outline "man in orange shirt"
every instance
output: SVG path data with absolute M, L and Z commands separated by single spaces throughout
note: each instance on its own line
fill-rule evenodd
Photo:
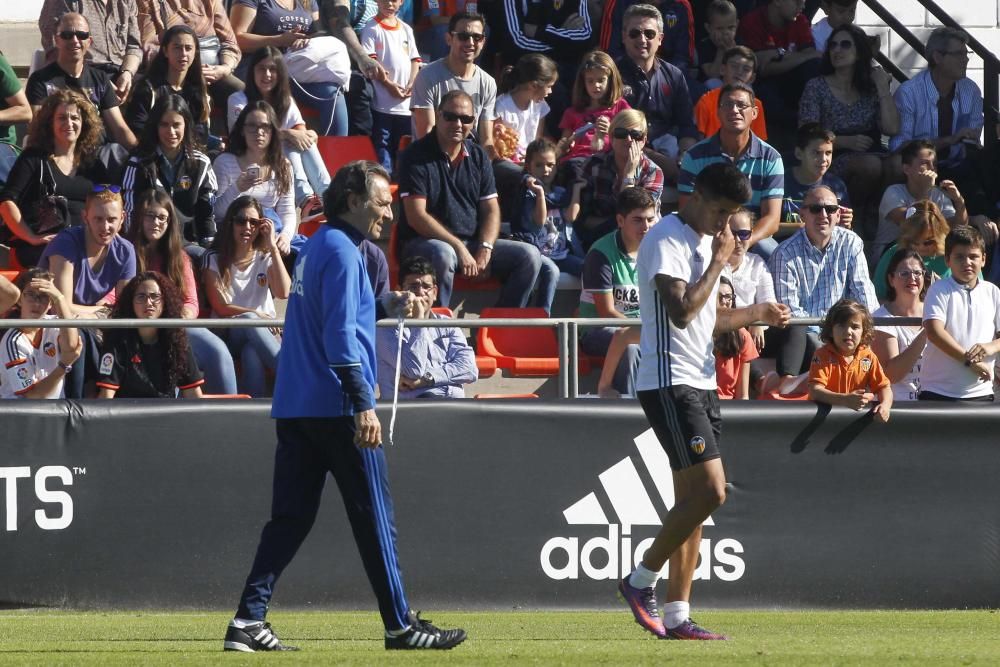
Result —
M 751 86 L 757 73 L 757 59 L 755 53 L 745 46 L 737 46 L 727 50 L 723 55 L 721 73 L 724 85 L 738 82 Z M 718 114 L 718 101 L 722 87 L 708 91 L 700 98 L 694 108 L 695 122 L 702 137 L 712 136 L 721 129 Z M 751 124 L 751 131 L 763 140 L 767 141 L 767 132 L 762 102 L 757 97 L 756 102 L 758 114 Z

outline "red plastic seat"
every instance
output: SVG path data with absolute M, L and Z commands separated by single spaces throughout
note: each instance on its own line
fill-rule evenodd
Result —
M 477 347 L 480 354 L 495 358 L 498 368 L 507 369 L 513 377 L 557 375 L 559 371 L 558 341 L 555 330 L 551 328 L 480 327 L 477 337 Z M 480 316 L 485 319 L 496 318 L 519 318 L 546 319 L 547 316 L 543 308 L 484 308 Z M 589 361 L 582 357 L 579 361 L 579 372 L 584 375 L 590 371 Z
M 13 283 L 17 277 L 21 272 L 20 270 L 10 269 L 6 269 L 4 270 L 0 270 L 0 275 L 1 275 L 8 280 Z
M 366 160 L 374 162 L 378 162 L 371 138 L 367 136 L 346 136 L 342 137 L 320 136 L 317 141 L 317 145 L 326 167 L 332 178 L 343 165 L 356 160 Z M 393 199 L 397 198 L 398 184 L 391 183 L 390 188 Z

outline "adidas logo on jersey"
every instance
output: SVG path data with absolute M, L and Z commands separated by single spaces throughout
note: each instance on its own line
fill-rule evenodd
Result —
M 651 480 L 662 506 L 657 507 L 630 455 L 598 475 L 601 487 L 618 521 L 612 523 L 596 491 L 588 493 L 563 511 L 567 524 L 575 526 L 606 526 L 606 533 L 587 539 L 578 536 L 554 537 L 545 542 L 540 553 L 540 564 L 547 577 L 557 580 L 587 578 L 595 580 L 616 580 L 628 574 L 641 559 L 661 524 L 661 516 L 675 504 L 669 459 L 652 432 L 652 428 L 633 439 L 641 460 Z M 714 577 L 722 581 L 737 581 L 745 573 L 744 548 L 740 541 L 730 538 L 717 539 L 703 538 L 700 547 L 700 559 L 694 578 L 706 580 Z M 643 536 L 633 535 L 633 527 L 656 527 L 642 530 Z M 710 516 L 703 525 L 715 526 Z M 661 576 L 666 577 L 669 566 L 665 566 Z

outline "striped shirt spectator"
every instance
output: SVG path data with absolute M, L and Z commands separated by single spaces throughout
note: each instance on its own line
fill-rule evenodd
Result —
M 753 195 L 748 207 L 755 213 L 759 215 L 762 201 L 770 199 L 782 200 L 784 193 L 784 169 L 780 154 L 775 149 L 750 132 L 750 145 L 743 154 L 735 158 L 724 153 L 718 133 L 691 147 L 683 157 L 677 190 L 683 195 L 689 195 L 693 192 L 695 177 L 708 165 L 726 160 L 733 161 L 739 170 L 749 177 Z

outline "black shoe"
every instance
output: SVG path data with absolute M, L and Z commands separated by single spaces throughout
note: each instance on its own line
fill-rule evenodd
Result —
M 229 651 L 254 652 L 259 651 L 298 651 L 299 648 L 283 644 L 267 622 L 258 622 L 239 629 L 230 622 L 224 640 L 224 650 Z
M 399 635 L 385 637 L 385 649 L 451 649 L 464 641 L 467 636 L 463 629 L 456 629 L 442 630 L 436 627 L 428 620 L 421 619 L 418 614 L 410 612 L 409 617 L 411 627 L 405 632 Z

